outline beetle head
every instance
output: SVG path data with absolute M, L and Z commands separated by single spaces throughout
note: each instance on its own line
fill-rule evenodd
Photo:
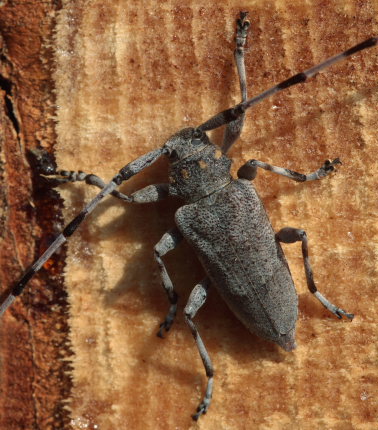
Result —
M 192 128 L 185 128 L 180 131 L 169 138 L 169 140 L 165 143 L 164 148 L 166 149 L 168 157 L 171 163 L 181 161 L 201 151 L 211 144 L 211 143 L 205 132 L 198 129 Z

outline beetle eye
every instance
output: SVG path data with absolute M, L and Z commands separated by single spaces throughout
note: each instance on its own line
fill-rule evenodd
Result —
M 194 130 L 191 143 L 194 144 L 200 144 L 202 142 L 203 132 L 201 130 L 197 129 L 195 130 Z
M 203 136 L 203 132 L 199 129 L 195 129 L 193 133 L 193 138 L 197 140 L 198 139 L 199 139 Z
M 179 158 L 177 151 L 174 148 L 170 153 L 169 155 L 169 159 L 172 161 L 177 161 Z

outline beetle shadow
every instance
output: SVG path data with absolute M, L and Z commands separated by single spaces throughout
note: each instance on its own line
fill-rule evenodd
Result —
M 175 355 L 180 355 L 173 351 L 181 344 L 180 349 L 191 349 L 193 359 L 199 359 L 199 354 L 194 340 L 184 321 L 183 310 L 188 299 L 190 292 L 198 281 L 203 278 L 203 269 L 197 260 L 187 244 L 182 244 L 180 250 L 173 251 L 175 255 L 170 257 L 170 261 L 164 260 L 171 278 L 179 297 L 178 310 L 175 321 L 170 331 L 164 334 L 164 340 L 158 337 L 159 324 L 163 321 L 170 305 L 162 288 L 157 268 L 154 269 L 155 275 L 142 269 L 135 269 L 145 260 L 146 252 L 153 261 L 150 249 L 142 249 L 132 257 L 125 268 L 124 276 L 105 297 L 105 306 L 112 310 L 116 309 L 121 312 L 127 312 L 127 306 L 128 297 L 133 297 L 135 293 L 135 279 L 144 284 L 149 283 L 150 294 L 143 294 L 143 313 L 148 312 L 148 319 L 156 320 L 156 325 L 146 332 L 135 356 L 138 362 L 148 362 L 148 367 L 153 369 L 172 383 L 194 389 L 193 380 L 199 376 L 204 384 L 206 380 L 205 371 L 196 366 L 188 367 L 188 363 L 185 359 L 172 362 L 172 358 L 167 362 L 164 355 L 155 353 L 162 348 L 168 348 Z M 211 286 L 207 300 L 194 319 L 195 323 L 202 338 L 215 368 L 219 370 L 219 374 L 221 379 L 221 368 L 217 366 L 216 359 L 218 352 L 226 350 L 231 360 L 246 368 L 255 362 L 261 360 L 278 363 L 286 360 L 285 352 L 276 345 L 250 333 L 233 314 L 219 295 L 214 286 Z M 129 377 L 128 386 L 137 386 L 140 377 L 139 372 L 134 372 L 134 376 Z

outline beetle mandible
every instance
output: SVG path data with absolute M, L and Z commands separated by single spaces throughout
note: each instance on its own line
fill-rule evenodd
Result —
M 309 261 L 307 237 L 304 230 L 288 227 L 281 229 L 278 233 L 274 232 L 261 201 L 251 182 L 256 177 L 258 167 L 300 182 L 321 179 L 333 171 L 340 160 L 326 161 L 315 173 L 303 174 L 255 160 L 248 161 L 237 172 L 238 179 L 233 179 L 230 173 L 231 160 L 225 155 L 241 133 L 246 110 L 270 96 L 289 87 L 303 82 L 329 66 L 359 51 L 377 45 L 378 37 L 373 37 L 303 72 L 293 76 L 252 98 L 247 97 L 244 49 L 250 24 L 246 12 L 241 12 L 237 21 L 235 57 L 243 101 L 235 106 L 219 113 L 197 127 L 184 129 L 170 137 L 163 146 L 144 155 L 123 167 L 107 185 L 97 175 L 62 170 L 54 172 L 54 180 L 60 183 L 82 181 L 102 189 L 98 195 L 69 223 L 42 256 L 31 266 L 14 286 L 0 308 L 0 316 L 22 292 L 27 283 L 49 258 L 75 231 L 81 223 L 105 196 L 109 194 L 130 203 L 156 202 L 169 196 L 178 196 L 184 203 L 175 214 L 176 227 L 165 233 L 154 249 L 154 256 L 159 268 L 163 285 L 170 303 L 169 311 L 158 332 L 159 336 L 170 329 L 176 314 L 177 296 L 164 264 L 162 257 L 177 246 L 184 237 L 192 246 L 203 265 L 207 276 L 194 287 L 184 311 L 185 319 L 194 337 L 208 377 L 205 395 L 193 417 L 195 421 L 208 410 L 211 401 L 213 385 L 213 366 L 203 342 L 193 321 L 194 316 L 205 302 L 210 284 L 214 285 L 233 312 L 249 330 L 289 351 L 295 348 L 295 327 L 298 311 L 297 295 L 280 242 L 286 243 L 301 242 L 306 277 L 309 290 L 331 312 L 339 318 L 345 317 L 352 319 L 353 315 L 334 305 L 317 290 Z M 128 196 L 116 190 L 119 185 L 152 164 L 163 155 L 169 158 L 169 184 L 150 185 Z M 211 142 L 205 132 L 226 125 L 223 142 L 220 148 Z

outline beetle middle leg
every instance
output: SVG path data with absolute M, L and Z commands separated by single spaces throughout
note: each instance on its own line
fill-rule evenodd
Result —
M 163 287 L 167 294 L 170 305 L 168 313 L 162 324 L 161 322 L 160 328 L 157 334 L 159 337 L 163 337 L 163 330 L 168 332 L 173 322 L 177 309 L 178 296 L 174 289 L 173 285 L 161 257 L 175 248 L 181 241 L 183 237 L 177 228 L 173 228 L 162 236 L 159 242 L 155 245 L 154 252 L 155 259 L 159 267 Z
M 256 178 L 257 172 L 257 168 L 261 168 L 268 171 L 287 177 L 294 180 L 298 182 L 304 182 L 308 181 L 321 179 L 329 174 L 335 170 L 335 165 L 342 164 L 339 158 L 337 158 L 332 161 L 326 160 L 322 166 L 314 172 L 307 174 L 302 174 L 285 168 L 279 167 L 260 161 L 252 159 L 247 162 L 242 166 L 238 169 L 237 176 L 241 179 L 245 179 L 252 180 Z
M 307 285 L 310 291 L 322 304 L 326 308 L 340 319 L 344 316 L 352 320 L 354 315 L 349 313 L 338 307 L 333 304 L 319 292 L 316 286 L 313 278 L 313 274 L 309 259 L 308 252 L 308 242 L 306 232 L 303 230 L 289 227 L 285 227 L 279 231 L 276 235 L 276 239 L 281 242 L 286 243 L 292 243 L 300 241 L 302 242 L 302 253 L 304 261 L 304 265 L 307 283 Z
M 208 380 L 204 398 L 197 409 L 197 413 L 192 416 L 193 419 L 197 421 L 200 416 L 206 413 L 210 405 L 212 396 L 213 386 L 213 379 L 214 373 L 212 363 L 207 351 L 197 329 L 196 325 L 194 324 L 193 319 L 198 311 L 206 301 L 207 295 L 207 290 L 209 289 L 210 281 L 207 277 L 195 286 L 191 293 L 187 304 L 184 310 L 185 320 L 189 327 L 196 342 L 206 373 Z

